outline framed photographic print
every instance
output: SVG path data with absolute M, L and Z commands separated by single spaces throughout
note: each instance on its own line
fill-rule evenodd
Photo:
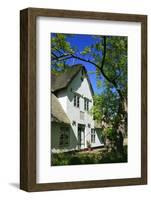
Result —
M 26 191 L 37 191 L 71 189 L 116 186 L 147 184 L 147 16 L 143 15 L 110 13 L 79 11 L 32 8 L 28 8 L 20 11 L 20 101 L 20 174 L 20 188 Z

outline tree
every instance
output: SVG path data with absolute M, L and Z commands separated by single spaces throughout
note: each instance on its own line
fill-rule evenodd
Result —
M 68 39 L 70 37 L 74 37 L 74 35 L 62 34 L 56 34 L 52 34 L 51 44 L 52 44 L 51 54 L 52 68 L 53 71 L 65 71 L 69 66 L 68 64 L 71 59 L 75 59 L 83 62 L 92 64 L 96 69 L 95 74 L 96 72 L 97 82 L 98 87 L 103 88 L 103 92 L 99 95 L 94 95 L 94 106 L 92 110 L 93 115 L 95 116 L 96 120 L 100 122 L 104 121 L 106 123 L 110 124 L 118 130 L 118 129 L 122 122 L 124 125 L 124 132 L 126 132 L 127 122 L 127 37 L 119 36 L 91 36 L 94 38 L 93 43 L 86 47 L 80 52 L 77 46 L 72 46 Z

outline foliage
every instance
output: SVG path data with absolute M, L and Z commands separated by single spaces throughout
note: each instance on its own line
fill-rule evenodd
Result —
M 114 150 L 113 150 L 110 152 L 104 152 L 102 155 L 101 160 L 99 160 L 99 163 L 118 163 L 127 162 L 128 158 L 127 157 L 127 148 L 125 145 L 123 154 L 121 154 L 118 152 Z
M 113 138 L 116 138 L 117 130 L 120 124 L 124 123 L 125 127 L 124 130 L 126 133 L 127 121 L 127 37 L 123 36 L 100 36 L 96 35 L 90 37 L 93 37 L 93 42 L 89 46 L 85 46 L 83 50 L 79 52 L 78 46 L 72 46 L 69 39 L 77 35 L 54 33 L 51 38 L 51 57 L 52 71 L 57 72 L 61 72 L 67 70 L 70 66 L 71 60 L 75 59 L 87 63 L 92 64 L 96 68 L 95 72 L 96 76 L 96 81 L 97 87 L 101 89 L 100 94 L 94 94 L 94 105 L 91 110 L 91 114 L 95 117 L 93 118 L 99 123 L 104 122 L 109 125 L 104 128 L 104 133 L 108 135 Z M 89 73 L 94 73 L 93 71 Z
M 112 141 L 113 139 L 115 142 L 116 138 L 116 129 L 114 127 L 110 127 L 106 129 L 105 128 L 104 134 L 105 132 L 106 137 Z
M 110 163 L 114 163 L 127 162 L 127 148 L 125 145 L 124 150 L 124 154 L 119 154 L 118 152 L 114 151 L 108 152 L 105 150 L 98 151 L 97 153 L 92 151 L 91 153 L 85 152 L 79 153 L 81 152 L 75 152 L 57 153 L 52 155 L 52 166 L 72 165 L 92 164 Z
M 109 123 L 114 122 L 118 115 L 119 103 L 119 98 L 116 93 L 108 89 L 105 89 L 102 93 L 101 95 L 96 94 L 93 98 L 94 102 L 94 105 L 92 109 L 91 108 L 91 112 L 94 117 L 94 119 L 98 121 L 98 122 L 102 121 L 106 121 L 104 122 Z
M 53 71 L 63 71 L 70 67 L 68 63 L 69 60 L 74 59 L 80 60 L 94 65 L 96 68 L 96 72 L 98 87 L 102 86 L 103 82 L 103 87 L 110 88 L 110 90 L 115 90 L 119 97 L 125 99 L 127 95 L 127 37 L 119 36 L 93 36 L 95 39 L 90 46 L 86 46 L 80 53 L 77 46 L 72 46 L 68 40 L 75 35 L 66 34 L 54 33 L 51 38 L 51 62 Z
M 70 38 L 75 36 L 73 35 L 67 34 L 53 33 L 51 39 L 51 51 L 52 69 L 58 71 L 63 71 L 69 67 L 68 62 L 71 59 L 75 59 L 84 61 L 93 64 L 96 68 L 97 81 L 103 81 L 105 85 L 111 88 L 116 90 L 120 90 L 122 95 L 126 97 L 127 91 L 127 37 L 117 36 L 92 36 L 96 39 L 92 41 L 94 41 L 90 46 L 86 46 L 80 53 L 77 46 L 72 46 L 68 40 Z

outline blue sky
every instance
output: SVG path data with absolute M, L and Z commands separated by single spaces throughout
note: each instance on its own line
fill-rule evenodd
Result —
M 83 51 L 86 46 L 88 46 L 93 45 L 91 44 L 96 42 L 94 41 L 98 40 L 91 35 L 79 34 L 73 34 L 72 37 L 67 37 L 67 41 L 70 43 L 71 47 L 77 46 L 75 47 L 77 47 L 79 52 Z M 89 78 L 93 88 L 95 94 L 96 93 L 101 93 L 101 88 L 97 88 L 96 80 L 96 76 L 95 72 L 94 74 L 89 74 L 89 72 L 95 71 L 97 69 L 91 64 L 77 59 L 73 59 L 73 58 L 69 60 L 68 59 L 68 64 L 72 65 L 77 64 L 83 64 L 85 67 L 88 73 L 88 74 Z M 85 58 L 87 58 L 86 55 Z

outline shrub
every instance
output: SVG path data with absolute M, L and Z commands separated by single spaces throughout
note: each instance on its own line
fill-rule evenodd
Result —
M 81 164 L 81 160 L 78 156 L 75 156 L 71 157 L 69 161 L 69 165 L 76 165 Z
M 72 165 L 89 164 L 114 163 L 127 162 L 127 148 L 125 145 L 124 149 L 124 153 L 122 154 L 119 153 L 115 150 L 110 151 L 112 152 L 105 151 L 101 151 L 97 153 L 93 153 L 83 152 L 84 153 L 74 152 L 58 153 L 52 154 L 52 166 Z

